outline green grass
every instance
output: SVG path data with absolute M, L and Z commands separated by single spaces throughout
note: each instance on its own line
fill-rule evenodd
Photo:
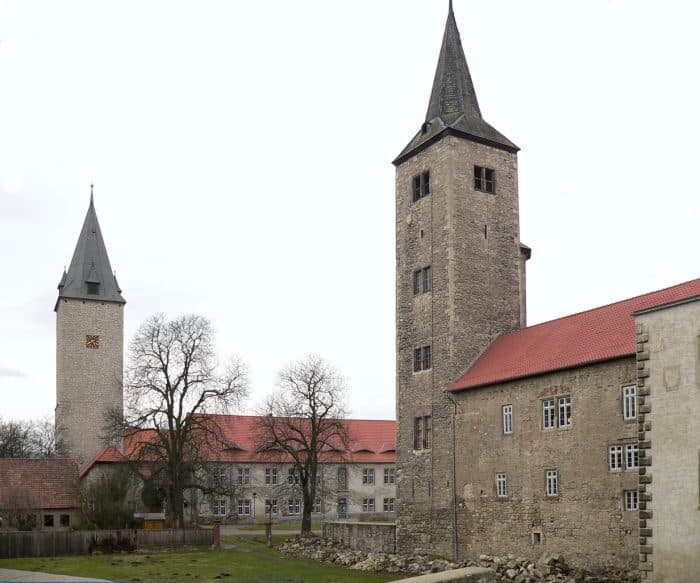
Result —
M 99 578 L 117 581 L 161 581 L 230 583 L 271 583 L 275 582 L 298 583 L 378 583 L 402 578 L 400 574 L 368 573 L 353 571 L 337 566 L 288 556 L 275 549 L 268 549 L 262 536 L 225 537 L 225 542 L 234 548 L 217 551 L 202 550 L 43 558 L 32 558 L 0 560 L 0 568 L 20 569 L 78 576 Z M 280 544 L 285 537 L 273 537 L 274 545 Z
M 291 521 L 289 522 L 277 522 L 272 524 L 273 533 L 278 530 L 291 531 L 296 531 L 300 532 L 301 528 L 301 521 Z M 235 526 L 241 530 L 250 531 L 265 531 L 265 523 L 259 523 L 257 524 L 249 524 L 237 525 Z M 316 531 L 321 531 L 321 522 L 317 521 L 312 521 L 311 528 Z

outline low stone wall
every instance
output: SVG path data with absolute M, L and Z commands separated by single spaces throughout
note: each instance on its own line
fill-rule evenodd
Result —
M 396 552 L 396 523 L 378 522 L 336 521 L 323 523 L 323 537 L 342 544 L 354 550 L 359 550 L 369 552 L 378 552 L 392 554 Z
M 496 572 L 490 569 L 477 567 L 469 567 L 458 569 L 414 577 L 397 581 L 394 583 L 492 583 L 496 582 Z

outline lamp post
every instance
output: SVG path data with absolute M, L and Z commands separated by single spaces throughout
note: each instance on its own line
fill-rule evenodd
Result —
M 255 510 L 257 493 L 255 492 L 253 492 L 253 511 L 252 516 L 254 521 L 255 519 Z
M 272 548 L 272 499 L 270 499 L 267 509 L 268 517 L 266 524 L 266 544 L 268 548 Z

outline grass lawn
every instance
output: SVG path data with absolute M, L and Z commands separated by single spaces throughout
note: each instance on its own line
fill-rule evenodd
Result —
M 0 560 L 0 568 L 22 569 L 52 573 L 107 579 L 115 581 L 150 581 L 211 582 L 223 583 L 230 582 L 270 583 L 275 582 L 300 583 L 341 583 L 346 582 L 377 583 L 399 579 L 402 575 L 366 573 L 304 559 L 300 559 L 285 555 L 274 549 L 268 549 L 262 536 L 225 537 L 225 543 L 234 547 L 218 551 L 204 550 L 63 557 L 14 559 Z M 274 537 L 275 546 L 283 541 L 285 537 Z
M 301 531 L 301 521 L 291 521 L 289 522 L 276 522 L 272 524 L 273 534 L 275 530 L 294 531 Z M 250 524 L 236 525 L 236 528 L 248 531 L 265 531 L 266 523 L 259 523 L 257 524 Z M 317 521 L 312 521 L 311 526 L 312 530 L 321 531 L 321 522 Z

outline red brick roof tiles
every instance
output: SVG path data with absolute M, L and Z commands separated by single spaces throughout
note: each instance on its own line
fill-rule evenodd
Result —
M 700 278 L 685 283 L 522 329 L 498 337 L 461 377 L 447 388 L 454 392 L 554 371 L 631 355 L 635 353 L 636 347 L 634 312 L 693 297 L 700 295 Z
M 55 509 L 74 508 L 79 506 L 78 497 L 78 461 L 70 458 L 25 459 L 11 458 L 0 458 L 0 508 L 4 509 L 21 507 L 35 509 Z
M 336 451 L 334 456 L 330 451 L 324 461 L 333 462 L 380 463 L 395 463 L 396 456 L 394 448 L 388 448 L 385 444 L 390 443 L 395 445 L 395 420 L 370 420 L 346 419 L 345 422 L 350 440 L 350 451 L 346 452 Z M 260 417 L 254 416 L 228 415 L 217 415 L 216 418 L 223 433 L 225 441 L 233 445 L 217 454 L 218 461 L 243 462 L 261 462 L 266 459 L 256 452 L 255 433 L 255 427 Z
M 395 420 L 369 420 L 347 419 L 345 422 L 350 440 L 349 451 L 328 448 L 324 453 L 324 462 L 361 463 L 395 463 L 396 459 L 395 430 Z M 206 456 L 210 461 L 240 463 L 262 463 L 270 460 L 256 451 L 255 429 L 260 417 L 239 415 L 212 415 L 218 424 L 222 434 L 223 445 L 220 449 L 210 451 Z M 82 478 L 97 463 L 117 463 L 136 456 L 139 444 L 152 439 L 153 430 L 145 430 L 124 436 L 124 455 L 111 446 L 103 448 L 90 463 L 85 466 L 80 474 Z

